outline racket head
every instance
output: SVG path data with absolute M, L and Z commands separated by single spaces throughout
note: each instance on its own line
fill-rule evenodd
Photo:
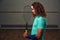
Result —
M 32 11 L 31 6 L 27 5 L 25 6 L 24 7 L 24 11 L 23 15 L 25 23 L 28 23 L 31 18 L 32 13 L 31 11 L 31 9 Z
M 32 14 L 31 10 L 31 6 L 27 5 L 23 7 L 25 8 L 24 9 L 23 18 L 25 22 L 26 26 L 26 31 L 28 28 L 28 24 L 31 18 Z

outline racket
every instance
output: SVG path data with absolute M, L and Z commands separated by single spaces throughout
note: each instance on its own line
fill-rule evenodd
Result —
M 29 5 L 25 5 L 27 6 L 24 6 L 24 9 L 23 18 L 25 22 L 26 27 L 25 25 L 26 28 L 25 30 L 27 33 L 28 28 L 28 24 L 31 18 L 32 13 L 31 12 L 31 7 Z

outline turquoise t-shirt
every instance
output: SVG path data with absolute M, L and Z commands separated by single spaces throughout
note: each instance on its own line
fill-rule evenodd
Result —
M 46 18 L 41 16 L 35 16 L 35 17 L 32 27 L 31 35 L 34 35 L 38 33 L 38 29 L 42 29 L 43 31 L 42 35 L 40 39 L 40 40 L 44 40 L 44 36 L 46 25 Z

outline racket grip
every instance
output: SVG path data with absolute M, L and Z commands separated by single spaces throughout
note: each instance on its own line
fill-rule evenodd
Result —
M 28 30 L 25 30 L 25 32 L 28 32 Z
M 27 29 L 28 23 L 26 23 L 26 27 L 25 32 L 28 32 L 28 27 Z

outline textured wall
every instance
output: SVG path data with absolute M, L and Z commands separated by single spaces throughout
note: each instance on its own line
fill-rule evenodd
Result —
M 36 0 L 33 0 L 32 1 L 30 0 L 26 1 L 28 0 L 1 0 L 0 3 L 0 24 L 25 24 L 24 20 L 22 15 L 24 11 L 24 7 L 27 5 L 31 6 L 31 4 L 35 1 L 36 1 Z M 46 24 L 51 25 L 59 25 L 59 19 L 58 21 L 59 17 L 58 19 L 59 15 L 59 0 L 37 0 L 37 2 L 38 1 L 42 3 L 44 5 L 47 15 L 47 17 L 48 23 Z M 31 16 L 31 18 L 29 22 L 29 24 L 32 24 L 33 20 L 33 16 Z M 29 10 L 30 10 L 30 9 L 29 8 Z M 1 13 L 1 11 L 2 11 L 2 12 Z M 4 11 L 6 12 L 3 12 Z M 12 14 L 12 12 L 13 12 L 13 13 Z M 31 14 L 32 14 L 32 13 L 31 12 Z

